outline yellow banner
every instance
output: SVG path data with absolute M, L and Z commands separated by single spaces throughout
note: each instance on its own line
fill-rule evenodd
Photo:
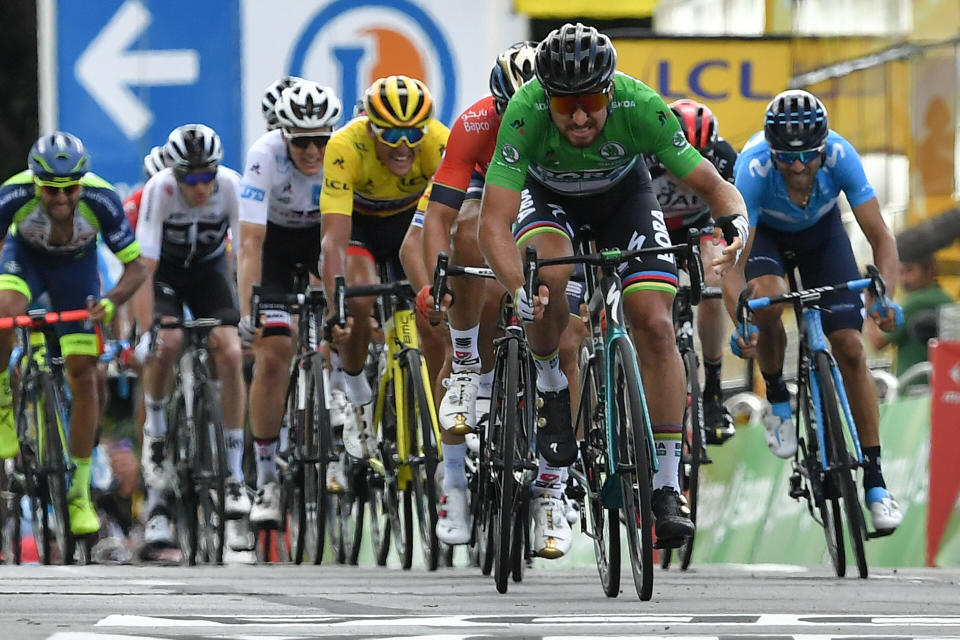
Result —
M 594 0 L 515 0 L 515 11 L 534 18 L 565 17 L 582 17 L 600 19 L 625 18 L 627 17 L 640 18 L 651 16 L 659 0 L 605 0 L 601 3 Z
M 660 93 L 668 103 L 681 98 L 693 99 L 707 104 L 718 118 L 720 135 L 739 150 L 749 137 L 762 128 L 765 108 L 772 98 L 787 87 L 791 70 L 790 45 L 788 41 L 770 40 L 667 39 L 617 40 L 618 68 L 642 81 Z

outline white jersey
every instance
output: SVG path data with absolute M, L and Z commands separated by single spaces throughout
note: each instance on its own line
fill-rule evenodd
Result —
M 320 224 L 319 200 L 323 184 L 323 172 L 308 177 L 297 169 L 289 156 L 281 131 L 277 129 L 261 136 L 247 152 L 246 163 L 242 180 L 240 221 L 266 226 L 268 222 L 276 225 L 293 229 L 314 227 Z
M 192 264 L 217 258 L 225 252 L 228 228 L 235 246 L 239 245 L 240 176 L 233 170 L 222 166 L 217 169 L 216 186 L 207 203 L 197 207 L 189 205 L 183 196 L 172 169 L 164 169 L 148 180 L 143 190 L 136 235 L 143 257 L 159 260 L 186 268 Z

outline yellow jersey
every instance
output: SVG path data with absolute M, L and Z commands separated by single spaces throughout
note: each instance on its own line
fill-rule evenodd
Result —
M 368 133 L 368 118 L 359 116 L 333 135 L 326 147 L 324 162 L 324 179 L 320 197 L 320 207 L 322 215 L 334 214 L 347 215 L 357 214 L 385 217 L 409 210 L 417 204 L 441 162 L 450 130 L 442 123 L 434 119 L 427 120 L 427 132 L 420 145 L 411 170 L 404 176 L 396 176 L 377 158 L 374 141 Z

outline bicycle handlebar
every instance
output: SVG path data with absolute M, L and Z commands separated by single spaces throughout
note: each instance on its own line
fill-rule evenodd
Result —
M 30 310 L 26 315 L 10 316 L 0 318 L 0 330 L 9 329 L 16 327 L 31 327 L 35 328 L 46 325 L 61 323 L 85 321 L 90 319 L 90 315 L 87 309 L 56 312 L 49 312 L 42 309 Z

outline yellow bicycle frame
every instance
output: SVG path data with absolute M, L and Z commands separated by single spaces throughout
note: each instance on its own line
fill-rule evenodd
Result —
M 394 404 L 397 423 L 398 489 L 404 490 L 412 474 L 407 463 L 412 453 L 409 446 L 410 440 L 410 426 L 407 420 L 407 408 L 402 369 L 398 355 L 405 348 L 419 350 L 419 340 L 414 310 L 395 310 L 384 326 L 385 344 L 387 351 L 387 367 L 380 380 L 375 410 L 374 426 L 378 428 L 382 420 L 387 387 L 391 380 L 394 384 Z M 429 411 L 429 418 L 437 447 L 438 461 L 442 460 L 441 440 L 429 375 L 424 356 L 420 353 L 420 373 L 426 394 Z M 386 474 L 379 460 L 371 459 L 370 463 L 379 474 Z

